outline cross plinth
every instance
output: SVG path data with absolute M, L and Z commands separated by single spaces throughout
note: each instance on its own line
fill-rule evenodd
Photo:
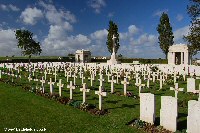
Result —
M 43 94 L 45 90 L 44 87 L 45 82 L 46 84 L 46 79 L 45 81 L 43 76 L 41 80 L 40 79 L 42 92 Z
M 55 68 L 55 72 L 53 74 L 55 77 L 55 81 L 53 82 L 56 82 L 57 75 L 56 71 L 58 70 Z
M 47 71 L 45 69 L 44 74 L 44 79 L 46 80 Z
M 147 80 L 147 88 L 149 88 L 150 80 L 152 80 L 151 76 L 150 78 L 150 73 L 147 78 L 144 79 Z
M 93 73 L 91 73 L 90 78 L 87 79 L 90 79 L 91 85 L 92 87 L 93 85 L 93 80 L 95 80 L 95 74 Z
M 116 83 L 116 80 L 114 80 L 114 76 L 113 75 L 111 80 L 109 80 L 107 81 L 111 83 L 111 93 L 114 93 L 114 83 Z
M 76 79 L 77 77 L 75 71 L 73 75 L 74 85 L 76 84 Z
M 175 97 L 176 99 L 179 91 L 183 91 L 184 89 L 185 88 L 180 88 L 178 87 L 178 83 L 175 83 L 175 88 L 171 87 L 170 86 L 170 90 L 174 90 L 175 92 Z
M 59 95 L 61 98 L 61 91 L 63 90 L 61 90 L 64 85 L 65 84 L 60 83 L 62 82 L 62 79 L 59 79 L 59 83 L 57 83 L 57 85 L 59 88 Z
M 75 89 L 75 85 L 74 87 L 72 81 L 70 81 L 70 85 L 66 85 L 68 86 L 66 87 L 70 89 L 70 99 L 73 99 L 73 90 Z
M 127 86 L 129 83 L 127 78 L 124 78 L 124 81 L 121 81 L 121 84 L 124 84 L 124 94 L 126 97 L 127 93 Z
M 103 74 L 101 74 L 100 77 L 100 79 L 98 79 L 100 82 L 100 86 L 103 86 L 104 79 L 103 78 Z
M 87 89 L 87 87 L 86 83 L 83 83 L 83 88 L 79 88 L 81 89 L 79 90 L 83 92 L 83 103 L 87 102 L 86 101 L 86 92 L 89 92 L 90 89 Z
M 28 78 L 29 82 L 32 80 L 30 73 Z
M 106 92 L 102 92 L 103 87 L 101 86 L 99 86 L 99 91 L 95 91 L 95 94 L 99 95 L 99 110 L 102 110 L 102 97 L 107 95 L 107 93 Z
M 140 93 L 143 86 L 144 87 L 146 85 L 141 83 L 141 79 L 139 79 L 138 83 L 135 83 L 135 85 L 139 87 L 139 95 L 140 97 Z
M 50 93 L 52 96 L 54 86 L 53 86 L 55 82 L 52 82 L 52 79 L 50 77 L 50 82 L 47 83 L 50 85 Z

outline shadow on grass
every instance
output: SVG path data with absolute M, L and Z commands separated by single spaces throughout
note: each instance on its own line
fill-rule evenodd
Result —
M 155 126 L 159 126 L 160 124 L 160 117 L 156 117 L 155 120 L 154 124 Z
M 178 121 L 177 124 L 177 130 L 181 131 L 182 130 L 187 128 L 187 119 L 183 119 L 185 120 Z M 183 113 L 178 113 L 178 119 L 184 117 L 182 118 L 187 118 L 187 114 Z
M 105 102 L 108 103 L 117 104 L 119 102 L 117 101 L 112 101 L 109 100 Z
M 89 99 L 87 100 L 99 100 L 99 98 L 95 97 L 93 97 Z
M 182 130 L 187 128 L 187 120 L 181 120 L 183 121 L 179 121 L 177 124 L 177 130 L 181 131 Z
M 122 104 L 122 107 L 130 108 L 134 108 L 136 106 L 134 105 Z

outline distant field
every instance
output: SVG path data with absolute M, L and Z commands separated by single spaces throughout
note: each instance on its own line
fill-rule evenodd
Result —
M 32 59 L 58 59 L 59 56 L 34 56 L 32 57 L 30 58 Z M 0 57 L 0 60 L 15 59 L 28 59 L 28 57 L 20 56 L 18 57 Z

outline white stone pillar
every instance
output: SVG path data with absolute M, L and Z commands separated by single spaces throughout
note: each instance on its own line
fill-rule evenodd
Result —
M 173 64 L 175 64 L 175 52 L 172 52 L 173 59 L 172 57 L 173 61 Z
M 189 63 L 188 60 L 189 59 L 188 54 L 189 56 L 188 52 L 185 52 L 184 55 L 184 63 L 185 65 Z
M 181 64 L 184 64 L 183 57 L 183 52 L 181 52 Z

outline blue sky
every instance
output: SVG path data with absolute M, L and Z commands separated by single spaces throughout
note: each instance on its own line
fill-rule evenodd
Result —
M 108 25 L 109 20 L 113 20 L 118 25 L 120 36 L 120 47 L 118 53 L 124 55 L 122 56 L 137 58 L 164 58 L 164 55 L 159 47 L 158 40 L 158 35 L 156 28 L 159 22 L 159 19 L 162 12 L 166 12 L 169 16 L 171 25 L 175 36 L 174 40 L 175 44 L 184 43 L 183 36 L 187 34 L 190 23 L 190 19 L 187 13 L 186 8 L 189 3 L 189 0 L 166 0 L 164 1 L 158 0 L 92 0 L 36 0 L 1 0 L 0 5 L 0 56 L 10 56 L 14 55 L 16 56 L 20 55 L 20 50 L 17 46 L 17 41 L 13 32 L 17 29 L 27 29 L 34 33 L 35 40 L 39 41 L 43 50 L 42 55 L 55 56 L 53 55 L 61 56 L 65 56 L 70 53 L 74 53 L 77 49 L 86 49 L 91 50 L 93 56 L 110 56 L 106 46 L 106 41 Z

